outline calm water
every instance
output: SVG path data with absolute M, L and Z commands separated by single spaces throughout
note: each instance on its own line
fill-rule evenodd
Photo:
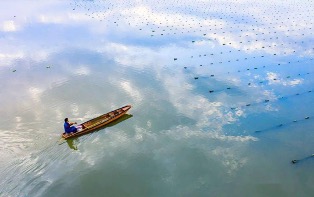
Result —
M 116 1 L 111 0 L 35 1 L 13 1 L 5 0 L 0 3 L 1 8 L 0 17 L 0 114 L 0 196 L 206 196 L 314 196 L 314 158 L 310 157 L 314 150 L 313 140 L 314 110 L 314 37 L 313 33 L 314 5 L 313 0 L 295 1 L 264 1 L 260 2 L 235 0 L 230 1 L 218 0 L 169 1 L 164 0 Z M 68 116 L 71 121 L 82 122 L 127 104 L 133 105 L 129 115 L 99 131 L 62 143 L 60 136 L 63 130 L 63 119 Z M 296 165 L 290 162 L 294 159 L 301 159 Z

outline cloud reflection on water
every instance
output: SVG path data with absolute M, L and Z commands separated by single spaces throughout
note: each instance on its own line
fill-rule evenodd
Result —
M 39 155 L 37 159 L 25 158 L 24 162 L 31 166 L 44 162 L 50 154 L 59 165 L 46 167 L 41 172 L 51 183 L 68 173 L 61 171 L 59 175 L 53 175 L 50 170 L 58 171 L 63 168 L 64 158 L 81 159 L 82 163 L 74 164 L 70 161 L 64 165 L 85 168 L 102 164 L 108 164 L 106 158 L 115 159 L 122 171 L 130 166 L 135 167 L 134 160 L 139 159 L 153 166 L 159 164 L 161 172 L 167 181 L 178 181 L 187 166 L 194 166 L 195 162 L 191 159 L 179 164 L 179 161 L 193 157 L 180 149 L 189 150 L 201 161 L 219 166 L 218 174 L 233 176 L 249 162 L 248 147 L 259 139 L 251 133 L 255 125 L 266 123 L 263 119 L 271 118 L 273 112 L 279 112 L 279 117 L 289 118 L 279 110 L 288 111 L 287 103 L 259 105 L 255 108 L 246 108 L 245 104 L 271 99 L 276 100 L 281 94 L 311 86 L 314 81 L 302 75 L 289 78 L 279 78 L 288 73 L 284 67 L 275 67 L 280 63 L 298 59 L 309 60 L 313 55 L 313 49 L 304 40 L 312 44 L 312 13 L 305 12 L 306 18 L 295 17 L 301 11 L 289 12 L 293 2 L 289 1 L 287 7 L 281 7 L 284 2 L 260 2 L 252 6 L 246 1 L 223 1 L 219 3 L 204 1 L 197 1 L 192 5 L 185 1 L 156 3 L 152 1 L 135 2 L 123 1 L 116 2 L 106 1 L 82 1 L 64 2 L 46 1 L 39 4 L 32 3 L 22 10 L 13 17 L 11 8 L 2 13 L 0 41 L 0 75 L 3 81 L 0 86 L 5 95 L 0 97 L 3 107 L 0 112 L 7 115 L 1 122 L 9 122 L 0 129 L 1 133 L 0 147 L 5 151 L 4 159 L 12 155 L 34 153 Z M 122 124 L 112 129 L 90 135 L 92 142 L 80 141 L 76 157 L 66 155 L 56 156 L 59 151 L 52 145 L 62 129 L 62 118 L 71 115 L 73 119 L 83 121 L 124 104 L 132 101 L 134 117 L 128 124 Z M 295 74 L 297 69 L 310 70 L 311 61 L 302 65 L 294 62 L 295 67 L 290 72 Z M 264 70 L 258 69 L 238 73 L 237 70 L 244 70 L 253 65 L 260 68 L 267 66 Z M 32 188 L 28 181 L 18 189 L 30 192 Z M 258 117 L 260 123 L 248 124 L 250 117 Z M 206 183 L 207 179 L 201 176 L 196 178 L 197 183 Z M 50 149 L 50 153 L 43 153 L 37 149 Z M 215 88 L 215 94 L 209 94 L 210 88 Z M 262 12 L 270 12 L 274 14 L 269 17 Z M 233 106 L 245 106 L 232 111 Z M 11 7 L 17 5 L 15 2 L 7 3 Z M 102 154 L 97 154 L 97 150 L 104 150 Z M 204 169 L 207 175 L 214 174 Z M 293 20 L 283 18 L 285 14 Z M 49 125 L 43 127 L 43 122 Z M 38 138 L 44 139 L 39 143 Z

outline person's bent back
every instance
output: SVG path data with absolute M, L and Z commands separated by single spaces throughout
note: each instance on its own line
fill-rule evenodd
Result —
M 65 133 L 69 134 L 70 133 L 78 131 L 77 130 L 77 128 L 71 125 L 75 124 L 77 123 L 69 122 L 68 118 L 65 118 L 64 121 L 64 129 Z

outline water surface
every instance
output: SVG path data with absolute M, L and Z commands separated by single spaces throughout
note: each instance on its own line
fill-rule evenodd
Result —
M 313 1 L 261 1 L 187 1 L 181 0 L 170 2 L 163 0 L 121 1 L 85 0 L 61 1 L 50 0 L 45 2 L 25 1 L 1 1 L 0 28 L 0 111 L 2 115 L 0 122 L 0 196 L 312 196 L 314 179 L 312 175 L 314 160 L 309 157 L 313 152 L 313 93 L 313 62 Z M 64 118 L 68 117 L 71 121 L 82 122 L 127 104 L 133 105 L 128 115 L 123 119 L 96 132 L 60 144 Z M 302 159 L 296 165 L 291 164 L 292 159 Z

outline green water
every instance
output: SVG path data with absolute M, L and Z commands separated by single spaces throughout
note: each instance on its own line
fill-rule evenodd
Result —
M 313 150 L 314 102 L 313 37 L 313 1 L 307 1 L 200 1 L 172 1 L 158 0 L 126 1 L 84 0 L 54 1 L 50 0 L 41 2 L 29 1 L 2 1 L 0 16 L 0 114 L 0 196 L 187 196 L 314 196 L 312 171 L 314 165 Z M 64 117 L 80 123 L 128 104 L 132 105 L 131 111 L 121 119 L 95 132 L 67 141 L 60 140 Z M 295 165 L 290 162 L 295 159 L 299 160 Z

